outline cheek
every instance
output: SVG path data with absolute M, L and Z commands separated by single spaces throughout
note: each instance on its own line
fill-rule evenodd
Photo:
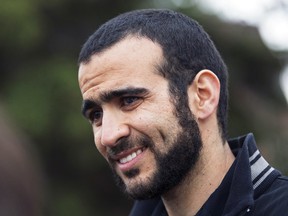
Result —
M 105 146 L 101 144 L 101 135 L 100 137 L 101 131 L 99 130 L 95 130 L 94 126 L 93 128 L 94 142 L 97 149 L 102 156 L 106 158 L 106 148 Z
M 170 145 L 170 144 L 174 139 L 174 134 L 178 132 L 179 128 L 177 122 L 177 121 L 170 112 L 163 113 L 154 111 L 156 112 L 152 113 L 148 114 L 150 115 L 143 116 L 138 118 L 137 121 L 134 121 L 134 129 L 140 133 L 140 134 L 144 134 L 146 135 L 151 139 L 152 139 L 157 149 L 162 152 L 164 151 L 165 153 L 165 148 Z

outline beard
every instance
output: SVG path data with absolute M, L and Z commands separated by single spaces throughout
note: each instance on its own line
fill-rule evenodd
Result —
M 135 147 L 135 143 L 139 144 L 139 146 L 149 149 L 154 155 L 156 163 L 155 172 L 145 181 L 139 181 L 132 186 L 128 187 L 117 173 L 113 167 L 114 167 L 115 162 L 110 161 L 113 175 L 116 183 L 123 192 L 131 198 L 140 200 L 143 199 L 149 199 L 154 198 L 163 194 L 182 182 L 190 171 L 194 168 L 199 156 L 202 146 L 202 142 L 198 125 L 194 119 L 192 114 L 189 109 L 189 113 L 185 115 L 183 112 L 179 113 L 176 110 L 176 115 L 178 119 L 179 126 L 181 129 L 172 142 L 167 144 L 170 148 L 167 152 L 163 153 L 159 151 L 151 138 L 145 135 L 140 135 L 133 140 L 133 138 L 129 137 L 122 138 L 117 145 L 110 150 L 110 154 L 115 154 L 129 148 Z M 142 171 L 136 168 L 123 173 L 126 177 L 131 179 L 137 176 Z

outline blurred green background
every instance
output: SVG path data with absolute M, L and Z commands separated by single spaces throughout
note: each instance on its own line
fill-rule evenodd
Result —
M 204 13 L 193 4 L 177 5 L 172 1 L 134 0 L 52 0 L 48 1 L 38 0 L 0 0 L 0 24 L 1 28 L 0 39 L 0 112 L 1 121 L 0 128 L 1 143 L 0 156 L 1 160 L 0 177 L 11 190 L 5 198 L 13 204 L 30 200 L 31 209 L 22 210 L 21 215 L 85 216 L 96 215 L 128 215 L 132 202 L 123 196 L 114 185 L 108 166 L 98 153 L 94 145 L 90 126 L 80 113 L 81 97 L 77 81 L 77 57 L 83 43 L 103 22 L 123 12 L 134 9 L 166 7 L 183 12 L 199 21 L 211 36 L 226 62 L 230 73 L 230 84 L 229 137 L 237 136 L 250 132 L 255 134 L 258 145 L 266 158 L 272 165 L 281 170 L 284 174 L 288 174 L 287 158 L 288 146 L 288 118 L 287 103 L 279 86 L 279 76 L 283 63 L 278 57 L 279 55 L 269 51 L 260 39 L 257 29 L 241 24 L 222 22 L 218 17 Z M 19 150 L 19 155 L 15 153 L 14 147 Z M 22 192 L 22 183 L 26 190 Z M 16 197 L 21 200 L 14 203 Z

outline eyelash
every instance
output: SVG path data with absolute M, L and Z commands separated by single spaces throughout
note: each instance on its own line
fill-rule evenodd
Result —
M 125 96 L 127 97 L 122 97 L 121 100 L 121 106 L 124 107 L 132 105 L 140 99 L 139 97 L 135 96 Z M 132 100 L 132 102 L 130 101 L 129 103 L 128 100 Z
M 134 108 L 133 105 L 135 105 L 135 103 L 141 99 L 140 97 L 136 96 L 126 96 L 121 98 L 120 99 L 120 105 L 122 108 L 126 108 L 126 110 L 129 110 L 129 108 L 132 108 L 130 109 Z M 97 126 L 101 125 L 101 120 L 103 113 L 104 112 L 100 109 L 94 109 L 96 110 L 92 110 L 88 113 L 87 117 L 92 124 L 94 124 L 94 122 Z M 95 118 L 95 116 L 96 114 L 101 115 Z
M 103 113 L 103 111 L 101 110 L 93 110 L 88 114 L 88 118 L 91 122 L 92 123 L 96 123 L 96 125 L 98 121 L 99 122 L 102 117 Z M 95 114 L 97 114 L 97 113 L 101 115 L 102 116 L 98 116 L 100 117 L 95 118 Z

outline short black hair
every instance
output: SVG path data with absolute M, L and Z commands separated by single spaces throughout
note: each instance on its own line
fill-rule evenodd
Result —
M 169 81 L 170 91 L 179 95 L 183 94 L 187 96 L 187 87 L 191 83 L 198 72 L 204 69 L 209 69 L 217 76 L 220 81 L 221 87 L 219 103 L 217 113 L 218 124 L 223 141 L 226 140 L 227 126 L 228 89 L 227 85 L 228 75 L 227 68 L 221 56 L 209 36 L 202 27 L 196 21 L 181 13 L 166 9 L 144 9 L 124 13 L 106 22 L 91 35 L 83 46 L 80 53 L 78 61 L 79 64 L 84 64 L 89 62 L 92 55 L 102 52 L 109 48 L 126 37 L 133 35 L 147 38 L 154 42 L 158 43 L 162 48 L 164 58 L 162 64 L 159 68 L 159 72 Z

